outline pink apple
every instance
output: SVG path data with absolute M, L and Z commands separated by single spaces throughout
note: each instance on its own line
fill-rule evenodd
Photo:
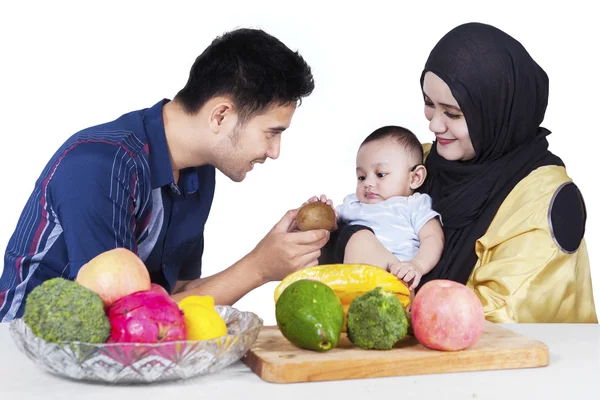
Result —
M 432 280 L 424 285 L 417 293 L 411 305 L 411 322 L 414 335 L 422 345 L 431 349 L 450 351 L 462 350 L 473 346 L 479 339 L 483 332 L 485 318 L 481 302 L 471 289 L 462 284 L 447 280 Z

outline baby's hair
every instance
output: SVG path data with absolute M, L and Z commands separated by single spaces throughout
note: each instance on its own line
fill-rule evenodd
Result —
M 390 125 L 391 126 L 385 126 L 377 129 L 373 132 L 362 142 L 361 147 L 367 143 L 379 140 L 392 139 L 405 148 L 406 151 L 409 156 L 413 156 L 417 159 L 419 163 L 422 163 L 424 155 L 422 145 L 416 135 L 408 129 L 403 127 Z

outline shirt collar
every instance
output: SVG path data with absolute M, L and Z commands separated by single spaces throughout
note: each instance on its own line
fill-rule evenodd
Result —
M 166 136 L 162 114 L 163 106 L 171 100 L 163 99 L 150 108 L 145 111 L 143 119 L 149 146 L 149 162 L 151 174 L 151 184 L 153 189 L 170 184 L 174 184 L 174 176 L 166 140 Z
M 169 102 L 169 99 L 163 99 L 150 108 L 146 110 L 143 119 L 149 146 L 149 162 L 151 174 L 151 184 L 153 189 L 167 185 L 169 185 L 173 191 L 179 194 L 179 189 L 175 182 L 168 148 L 166 139 L 166 135 L 162 113 L 163 106 Z M 196 168 L 187 168 L 180 171 L 180 182 L 183 189 L 186 193 L 192 193 L 198 190 L 198 176 Z

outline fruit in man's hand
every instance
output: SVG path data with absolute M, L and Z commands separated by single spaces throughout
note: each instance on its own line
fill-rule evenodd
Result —
M 330 231 L 334 229 L 336 222 L 335 212 L 332 207 L 320 201 L 309 203 L 301 207 L 296 216 L 296 222 L 300 231 L 306 231 L 320 229 L 324 229 Z

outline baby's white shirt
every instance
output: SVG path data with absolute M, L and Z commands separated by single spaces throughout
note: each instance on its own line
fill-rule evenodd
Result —
M 440 214 L 433 210 L 431 197 L 427 194 L 417 193 L 407 197 L 396 196 L 375 204 L 366 204 L 359 201 L 355 193 L 345 196 L 343 203 L 336 207 L 340 221 L 352 225 L 363 225 L 371 228 L 379 241 L 401 261 L 409 261 L 415 256 L 420 246 L 418 234 L 422 227 L 431 219 L 437 217 L 441 220 Z

